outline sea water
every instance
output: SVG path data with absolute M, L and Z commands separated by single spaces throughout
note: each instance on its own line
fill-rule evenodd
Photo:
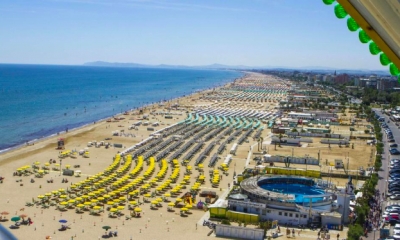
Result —
M 123 68 L 94 67 L 80 66 L 26 65 L 18 65 L 0 64 L 0 152 L 30 141 L 53 135 L 61 131 L 75 128 L 145 105 L 164 100 L 168 100 L 209 88 L 219 86 L 242 76 L 243 73 L 235 71 L 183 69 Z

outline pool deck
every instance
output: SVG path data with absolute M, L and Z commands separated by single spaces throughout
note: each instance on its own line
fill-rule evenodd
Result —
M 261 188 L 258 184 L 261 180 L 271 178 L 267 176 L 262 177 L 253 177 L 243 180 L 240 184 L 243 192 L 251 197 L 258 199 L 262 201 L 273 201 L 274 203 L 279 202 L 287 204 L 292 204 L 296 205 L 301 204 L 305 204 L 296 202 L 296 198 L 295 194 L 289 194 L 276 192 L 268 190 Z M 329 200 L 331 193 L 322 193 L 324 194 L 312 195 L 305 195 L 302 197 L 309 198 L 321 198 L 325 200 L 313 202 L 313 204 L 318 203 L 325 205 L 333 201 Z M 270 177 L 276 178 L 294 178 L 289 176 L 273 176 Z

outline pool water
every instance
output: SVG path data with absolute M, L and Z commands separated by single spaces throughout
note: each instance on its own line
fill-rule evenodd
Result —
M 309 186 L 301 184 L 291 183 L 292 184 L 280 183 L 268 183 L 266 184 L 260 184 L 259 186 L 263 189 L 267 190 L 268 191 L 277 192 L 285 194 L 290 194 L 295 195 L 295 202 L 299 204 L 302 204 L 303 202 L 308 203 L 310 202 L 310 198 L 304 198 L 305 195 L 320 195 L 325 194 L 324 190 L 318 188 L 314 186 Z M 320 201 L 324 198 L 320 197 L 316 197 L 312 198 L 312 202 L 315 202 Z

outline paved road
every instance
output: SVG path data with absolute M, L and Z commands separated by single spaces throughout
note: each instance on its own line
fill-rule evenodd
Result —
M 385 190 L 385 195 L 387 192 L 387 187 L 388 169 L 391 157 L 388 150 L 389 150 L 389 145 L 393 143 L 391 143 L 386 141 L 386 135 L 383 131 L 383 143 L 385 144 L 384 148 L 384 152 L 382 155 L 382 171 L 379 172 L 379 175 L 380 179 L 378 183 L 377 189 L 380 189 L 380 191 Z M 385 122 L 390 128 L 393 133 L 394 138 L 396 142 L 396 143 L 400 144 L 400 130 L 391 120 L 390 123 L 386 123 L 389 119 L 390 121 L 389 116 L 385 115 L 380 112 L 380 109 L 372 109 L 380 116 L 386 118 Z M 393 158 L 400 158 L 400 155 L 394 155 Z
M 380 179 L 379 179 L 377 187 L 381 192 L 384 191 L 386 196 L 387 192 L 387 183 L 390 160 L 392 157 L 395 158 L 400 158 L 400 155 L 397 155 L 391 156 L 388 150 L 389 150 L 389 145 L 394 143 L 387 142 L 386 135 L 383 130 L 383 138 L 382 140 L 385 146 L 384 147 L 384 151 L 382 155 L 382 171 L 379 171 L 379 175 Z M 389 127 L 393 133 L 394 138 L 396 142 L 396 143 L 400 144 L 400 129 L 389 119 L 389 116 L 382 114 L 380 109 L 373 109 L 378 115 L 385 118 L 386 123 Z M 396 201 L 390 200 L 389 198 L 385 198 L 383 203 L 382 206 L 385 207 L 389 203 L 394 202 L 398 202 Z M 367 239 L 374 239 L 374 234 L 370 233 Z M 379 230 L 376 231 L 375 239 L 379 239 Z M 390 123 L 387 123 L 389 120 L 390 120 Z

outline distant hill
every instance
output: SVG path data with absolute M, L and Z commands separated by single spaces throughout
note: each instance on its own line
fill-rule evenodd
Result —
M 201 69 L 268 69 L 273 68 L 269 66 L 259 67 L 254 67 L 241 65 L 237 65 L 229 66 L 230 65 L 216 64 L 218 63 L 207 65 L 197 66 L 175 65 L 168 65 L 164 64 L 156 65 L 152 65 L 133 63 L 126 63 L 112 62 L 97 61 L 93 62 L 89 62 L 82 64 L 85 66 L 111 67 L 119 67 L 140 68 L 180 68 Z
M 369 74 L 388 75 L 388 72 L 384 70 L 376 70 L 354 69 L 336 69 L 331 67 L 315 66 L 297 68 L 280 66 L 256 66 L 234 65 L 225 65 L 216 63 L 208 65 L 197 66 L 175 65 L 169 65 L 163 64 L 155 65 L 151 65 L 135 63 L 125 63 L 113 62 L 97 61 L 92 62 L 88 62 L 83 64 L 85 66 L 110 67 L 136 68 L 158 68 L 171 69 L 175 68 L 186 69 L 221 69 L 244 70 L 284 70 L 282 71 L 289 70 L 308 71 L 323 72 L 327 73 L 332 72 L 336 70 L 337 73 L 360 74 Z

